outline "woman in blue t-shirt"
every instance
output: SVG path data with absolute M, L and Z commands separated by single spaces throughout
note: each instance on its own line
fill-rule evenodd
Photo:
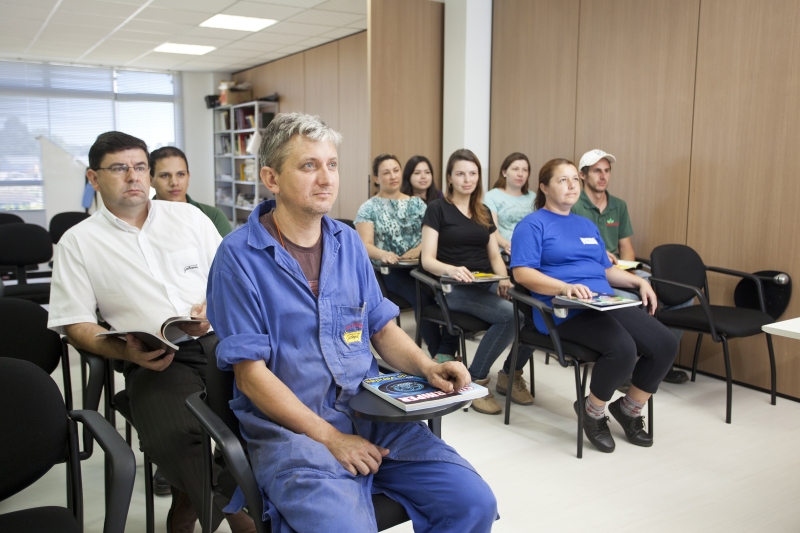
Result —
M 508 300 L 507 291 L 512 285 L 507 279 L 496 283 L 471 283 L 474 279 L 474 272 L 491 273 L 506 276 L 507 270 L 501 257 L 490 212 L 482 202 L 481 167 L 478 159 L 473 152 L 464 149 L 455 151 L 449 158 L 446 169 L 446 197 L 431 202 L 423 219 L 421 264 L 426 271 L 436 276 L 446 275 L 467 284 L 452 285 L 452 291 L 444 295 L 451 310 L 472 315 L 492 324 L 482 338 L 468 371 L 476 383 L 488 385 L 490 367 L 503 351 L 509 347 L 514 338 L 514 317 L 513 304 Z M 534 402 L 522 376 L 522 369 L 532 352 L 526 349 L 520 351 L 512 383 L 510 378 L 510 353 L 498 375 L 496 390 L 499 394 L 511 393 L 514 403 L 529 405 Z M 500 414 L 501 408 L 491 394 L 473 401 L 472 408 L 484 414 Z M 436 355 L 439 360 L 452 359 L 453 351 Z
M 613 452 L 615 444 L 608 428 L 605 406 L 617 388 L 632 375 L 632 384 L 626 396 L 609 405 L 610 412 L 623 427 L 630 442 L 640 446 L 652 446 L 652 439 L 645 431 L 641 410 L 671 367 L 678 350 L 678 342 L 668 329 L 651 316 L 656 309 L 656 296 L 646 280 L 612 266 L 605 251 L 605 247 L 596 226 L 586 218 L 569 213 L 580 194 L 580 181 L 575 164 L 565 159 L 554 159 L 545 164 L 540 171 L 536 203 L 537 211 L 525 217 L 517 226 L 513 235 L 514 244 L 510 263 L 516 281 L 530 290 L 532 296 L 548 304 L 557 295 L 590 298 L 592 292 L 613 293 L 610 283 L 617 287 L 638 289 L 643 303 L 650 314 L 641 308 L 631 307 L 602 312 L 589 309 L 572 309 L 565 319 L 554 318 L 560 338 L 585 346 L 602 354 L 593 369 L 589 395 L 581 407 L 585 409 L 584 429 L 588 438 L 602 452 Z M 548 334 L 540 313 L 534 310 L 534 324 L 541 333 Z M 641 356 L 637 363 L 637 351 Z

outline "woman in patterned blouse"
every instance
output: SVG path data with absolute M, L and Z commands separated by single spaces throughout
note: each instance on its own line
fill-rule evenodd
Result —
M 387 264 L 395 264 L 401 261 L 418 260 L 420 253 L 422 221 L 426 210 L 426 204 L 421 198 L 401 193 L 402 176 L 400 163 L 397 157 L 389 154 L 382 154 L 375 158 L 373 165 L 373 178 L 379 187 L 379 193 L 360 206 L 354 223 L 374 265 Z M 410 274 L 410 269 L 392 269 L 388 275 L 382 275 L 387 289 L 409 301 L 416 312 L 417 307 L 415 281 Z M 432 355 L 438 353 L 441 340 L 438 325 L 424 320 L 421 330 L 421 335 Z M 447 334 L 447 342 L 457 342 L 457 338 L 453 339 Z

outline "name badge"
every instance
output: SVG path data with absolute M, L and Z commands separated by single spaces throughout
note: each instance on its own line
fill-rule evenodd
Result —
M 598 243 L 596 239 L 592 237 L 588 238 L 581 238 L 582 243 L 585 245 L 598 245 Z

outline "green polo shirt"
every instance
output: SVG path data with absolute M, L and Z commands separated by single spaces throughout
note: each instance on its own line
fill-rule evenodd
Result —
M 572 207 L 571 212 L 585 217 L 592 221 L 598 228 L 605 245 L 607 251 L 619 256 L 619 240 L 632 236 L 633 232 L 629 217 L 626 203 L 622 200 L 607 193 L 607 205 L 602 214 L 588 197 L 583 189 L 577 203 Z
M 212 222 L 221 236 L 224 237 L 229 234 L 232 230 L 230 222 L 224 213 L 219 209 L 213 206 L 197 202 L 191 199 L 188 193 L 186 196 L 187 202 L 201 210 Z

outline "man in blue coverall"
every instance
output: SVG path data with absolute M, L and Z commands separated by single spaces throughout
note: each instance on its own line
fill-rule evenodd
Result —
M 277 199 L 261 203 L 246 223 L 224 239 L 215 257 L 208 283 L 208 317 L 221 341 L 217 348 L 218 367 L 235 372 L 236 382 L 231 406 L 239 419 L 259 486 L 265 497 L 265 512 L 273 519 L 273 532 L 377 532 L 370 494 L 383 493 L 405 506 L 416 532 L 440 531 L 487 532 L 498 515 L 494 494 L 470 464 L 420 423 L 375 423 L 354 417 L 347 403 L 360 389 L 361 380 L 378 374 L 376 362 L 370 351 L 370 340 L 385 362 L 407 373 L 423 376 L 433 385 L 447 391 L 467 385 L 470 377 L 461 362 L 436 364 L 392 321 L 400 310 L 382 296 L 366 252 L 356 232 L 326 216 L 336 198 L 339 184 L 337 148 L 342 137 L 317 117 L 296 113 L 278 115 L 265 130 L 260 150 L 260 178 Z M 243 503 L 235 497 L 227 512 Z

